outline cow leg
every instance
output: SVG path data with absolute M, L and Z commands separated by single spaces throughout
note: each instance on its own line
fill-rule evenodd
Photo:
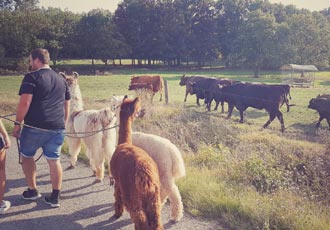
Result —
M 185 103 L 187 100 L 187 96 L 189 92 L 186 90 L 184 101 Z
M 277 113 L 277 117 L 280 122 L 281 126 L 281 130 L 283 133 L 285 129 L 283 115 L 279 110 Z
M 242 109 L 239 110 L 240 116 L 240 121 L 238 122 L 243 123 L 244 121 L 244 116 L 243 118 L 244 112 L 244 110 Z
M 229 119 L 231 117 L 234 107 L 233 105 L 228 104 L 228 108 L 229 106 L 228 110 L 228 114 L 227 119 Z
M 160 92 L 160 101 L 162 101 L 162 99 L 163 95 L 161 91 Z
M 330 117 L 327 117 L 326 119 L 329 127 L 330 129 Z
M 221 113 L 224 113 L 224 101 L 221 101 L 221 109 L 222 107 Z
M 220 101 L 216 101 L 216 104 L 214 110 L 215 112 L 218 108 Z
M 287 94 L 285 94 L 284 96 L 283 94 L 283 99 L 282 103 L 280 107 L 283 107 L 281 106 L 285 103 L 287 108 L 287 112 L 289 112 L 290 108 L 289 104 L 289 100 L 287 96 Z
M 199 107 L 200 107 L 199 98 L 196 94 L 196 102 Z
M 316 128 L 319 128 L 320 126 L 321 121 L 325 118 L 324 117 L 320 115 L 319 120 L 316 125 Z
M 267 128 L 270 123 L 275 119 L 276 115 L 274 112 L 269 112 L 269 119 L 263 126 L 263 128 Z

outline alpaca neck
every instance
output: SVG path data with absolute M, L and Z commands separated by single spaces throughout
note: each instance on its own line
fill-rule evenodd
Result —
M 71 91 L 71 100 L 70 107 L 71 113 L 76 111 L 80 111 L 83 110 L 83 103 L 81 93 L 79 86 L 75 86 Z
M 119 127 L 119 135 L 118 144 L 126 143 L 131 144 L 132 144 L 132 130 L 131 128 L 132 124 L 132 120 L 131 118 L 125 119 L 122 118 L 124 117 L 120 117 L 120 122 L 121 120 Z

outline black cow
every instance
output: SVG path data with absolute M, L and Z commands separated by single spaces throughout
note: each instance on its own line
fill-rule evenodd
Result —
M 222 111 L 220 112 L 224 113 L 224 102 L 221 95 L 219 97 L 218 91 L 220 87 L 234 84 L 239 83 L 239 81 L 228 79 L 217 79 L 217 80 L 214 85 L 213 83 L 210 87 L 206 92 L 205 97 L 205 103 L 207 106 L 209 112 L 211 109 L 211 104 L 214 99 L 216 103 L 214 110 L 217 110 L 218 108 L 219 103 L 221 102 Z
M 183 75 L 179 83 L 180 86 L 186 86 L 186 91 L 185 95 L 184 102 L 186 102 L 188 93 L 191 95 L 193 94 L 193 90 L 192 87 L 193 83 L 196 83 L 201 80 L 206 79 L 215 79 L 215 78 L 202 75 L 197 75 L 187 76 Z M 199 103 L 198 99 L 197 97 L 197 102 Z
M 279 109 L 281 104 L 282 104 L 285 96 L 285 92 L 283 88 L 275 86 L 262 84 L 242 83 L 238 83 L 228 86 L 224 86 L 220 88 L 220 94 L 223 100 L 227 102 L 229 107 L 229 111 L 228 118 L 230 118 L 234 107 L 238 109 L 240 113 L 240 122 L 243 123 L 243 114 L 245 110 L 249 107 L 260 109 L 265 109 L 269 114 L 269 120 L 265 123 L 263 127 L 265 128 L 277 117 L 281 124 L 281 131 L 283 132 L 285 128 L 284 124 L 283 115 Z
M 287 112 L 289 112 L 290 108 L 290 106 L 293 106 L 289 104 L 289 98 L 291 101 L 292 97 L 291 99 L 290 89 L 290 85 L 284 84 L 275 84 L 272 86 L 276 86 L 282 88 L 283 88 L 284 92 L 285 92 L 285 96 L 283 102 L 280 107 L 283 107 L 281 106 L 285 103 L 287 107 Z
M 190 83 L 192 91 L 191 90 L 191 94 L 196 94 L 196 102 L 198 106 L 200 106 L 199 99 L 205 99 L 206 92 L 208 92 L 210 87 L 214 84 L 216 84 L 217 80 L 219 80 L 220 79 L 210 78 L 204 78 L 206 79 L 201 79 L 197 82 Z
M 315 98 L 319 99 L 320 98 L 324 98 L 330 100 L 330 94 L 321 94 L 323 95 L 320 94 Z
M 317 129 L 319 127 L 322 120 L 325 119 L 326 119 L 330 129 L 330 100 L 329 100 L 325 98 L 312 98 L 309 103 L 308 108 L 313 109 L 318 111 L 319 115 L 319 120 L 316 125 Z

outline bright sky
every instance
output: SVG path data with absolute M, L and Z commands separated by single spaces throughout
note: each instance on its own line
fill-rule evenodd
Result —
M 284 5 L 294 5 L 298 8 L 304 8 L 314 11 L 314 10 L 319 11 L 330 7 L 330 1 L 328 0 L 268 0 L 272 3 L 280 3 L 280 2 Z
M 97 9 L 98 8 L 110 10 L 113 13 L 116 9 L 118 4 L 122 0 L 39 0 L 39 6 L 48 7 L 58 7 L 63 10 L 67 9 L 68 10 L 76 13 L 87 12 L 93 9 Z M 275 3 L 281 3 L 284 5 L 294 4 L 298 8 L 306 8 L 310 10 L 316 10 L 318 11 L 330 7 L 330 0 L 270 0 L 270 2 Z
M 60 8 L 64 11 L 66 9 L 75 13 L 89 12 L 90 10 L 99 8 L 102 9 L 111 10 L 109 11 L 114 12 L 117 8 L 118 3 L 122 1 L 120 0 L 39 0 L 39 6 L 42 7 L 48 8 L 49 7 L 53 7 Z

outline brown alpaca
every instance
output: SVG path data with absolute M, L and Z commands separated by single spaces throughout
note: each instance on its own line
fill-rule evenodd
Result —
M 112 157 L 110 164 L 111 172 L 115 181 L 115 212 L 114 217 L 119 218 L 122 214 L 125 207 L 134 223 L 136 230 L 162 230 L 161 217 L 160 183 L 158 169 L 156 164 L 148 154 L 142 149 L 132 145 L 131 126 L 134 118 L 139 111 L 140 107 L 140 101 L 138 97 L 134 99 L 129 99 L 125 96 L 124 100 L 121 106 L 120 117 L 119 138 L 116 150 Z

